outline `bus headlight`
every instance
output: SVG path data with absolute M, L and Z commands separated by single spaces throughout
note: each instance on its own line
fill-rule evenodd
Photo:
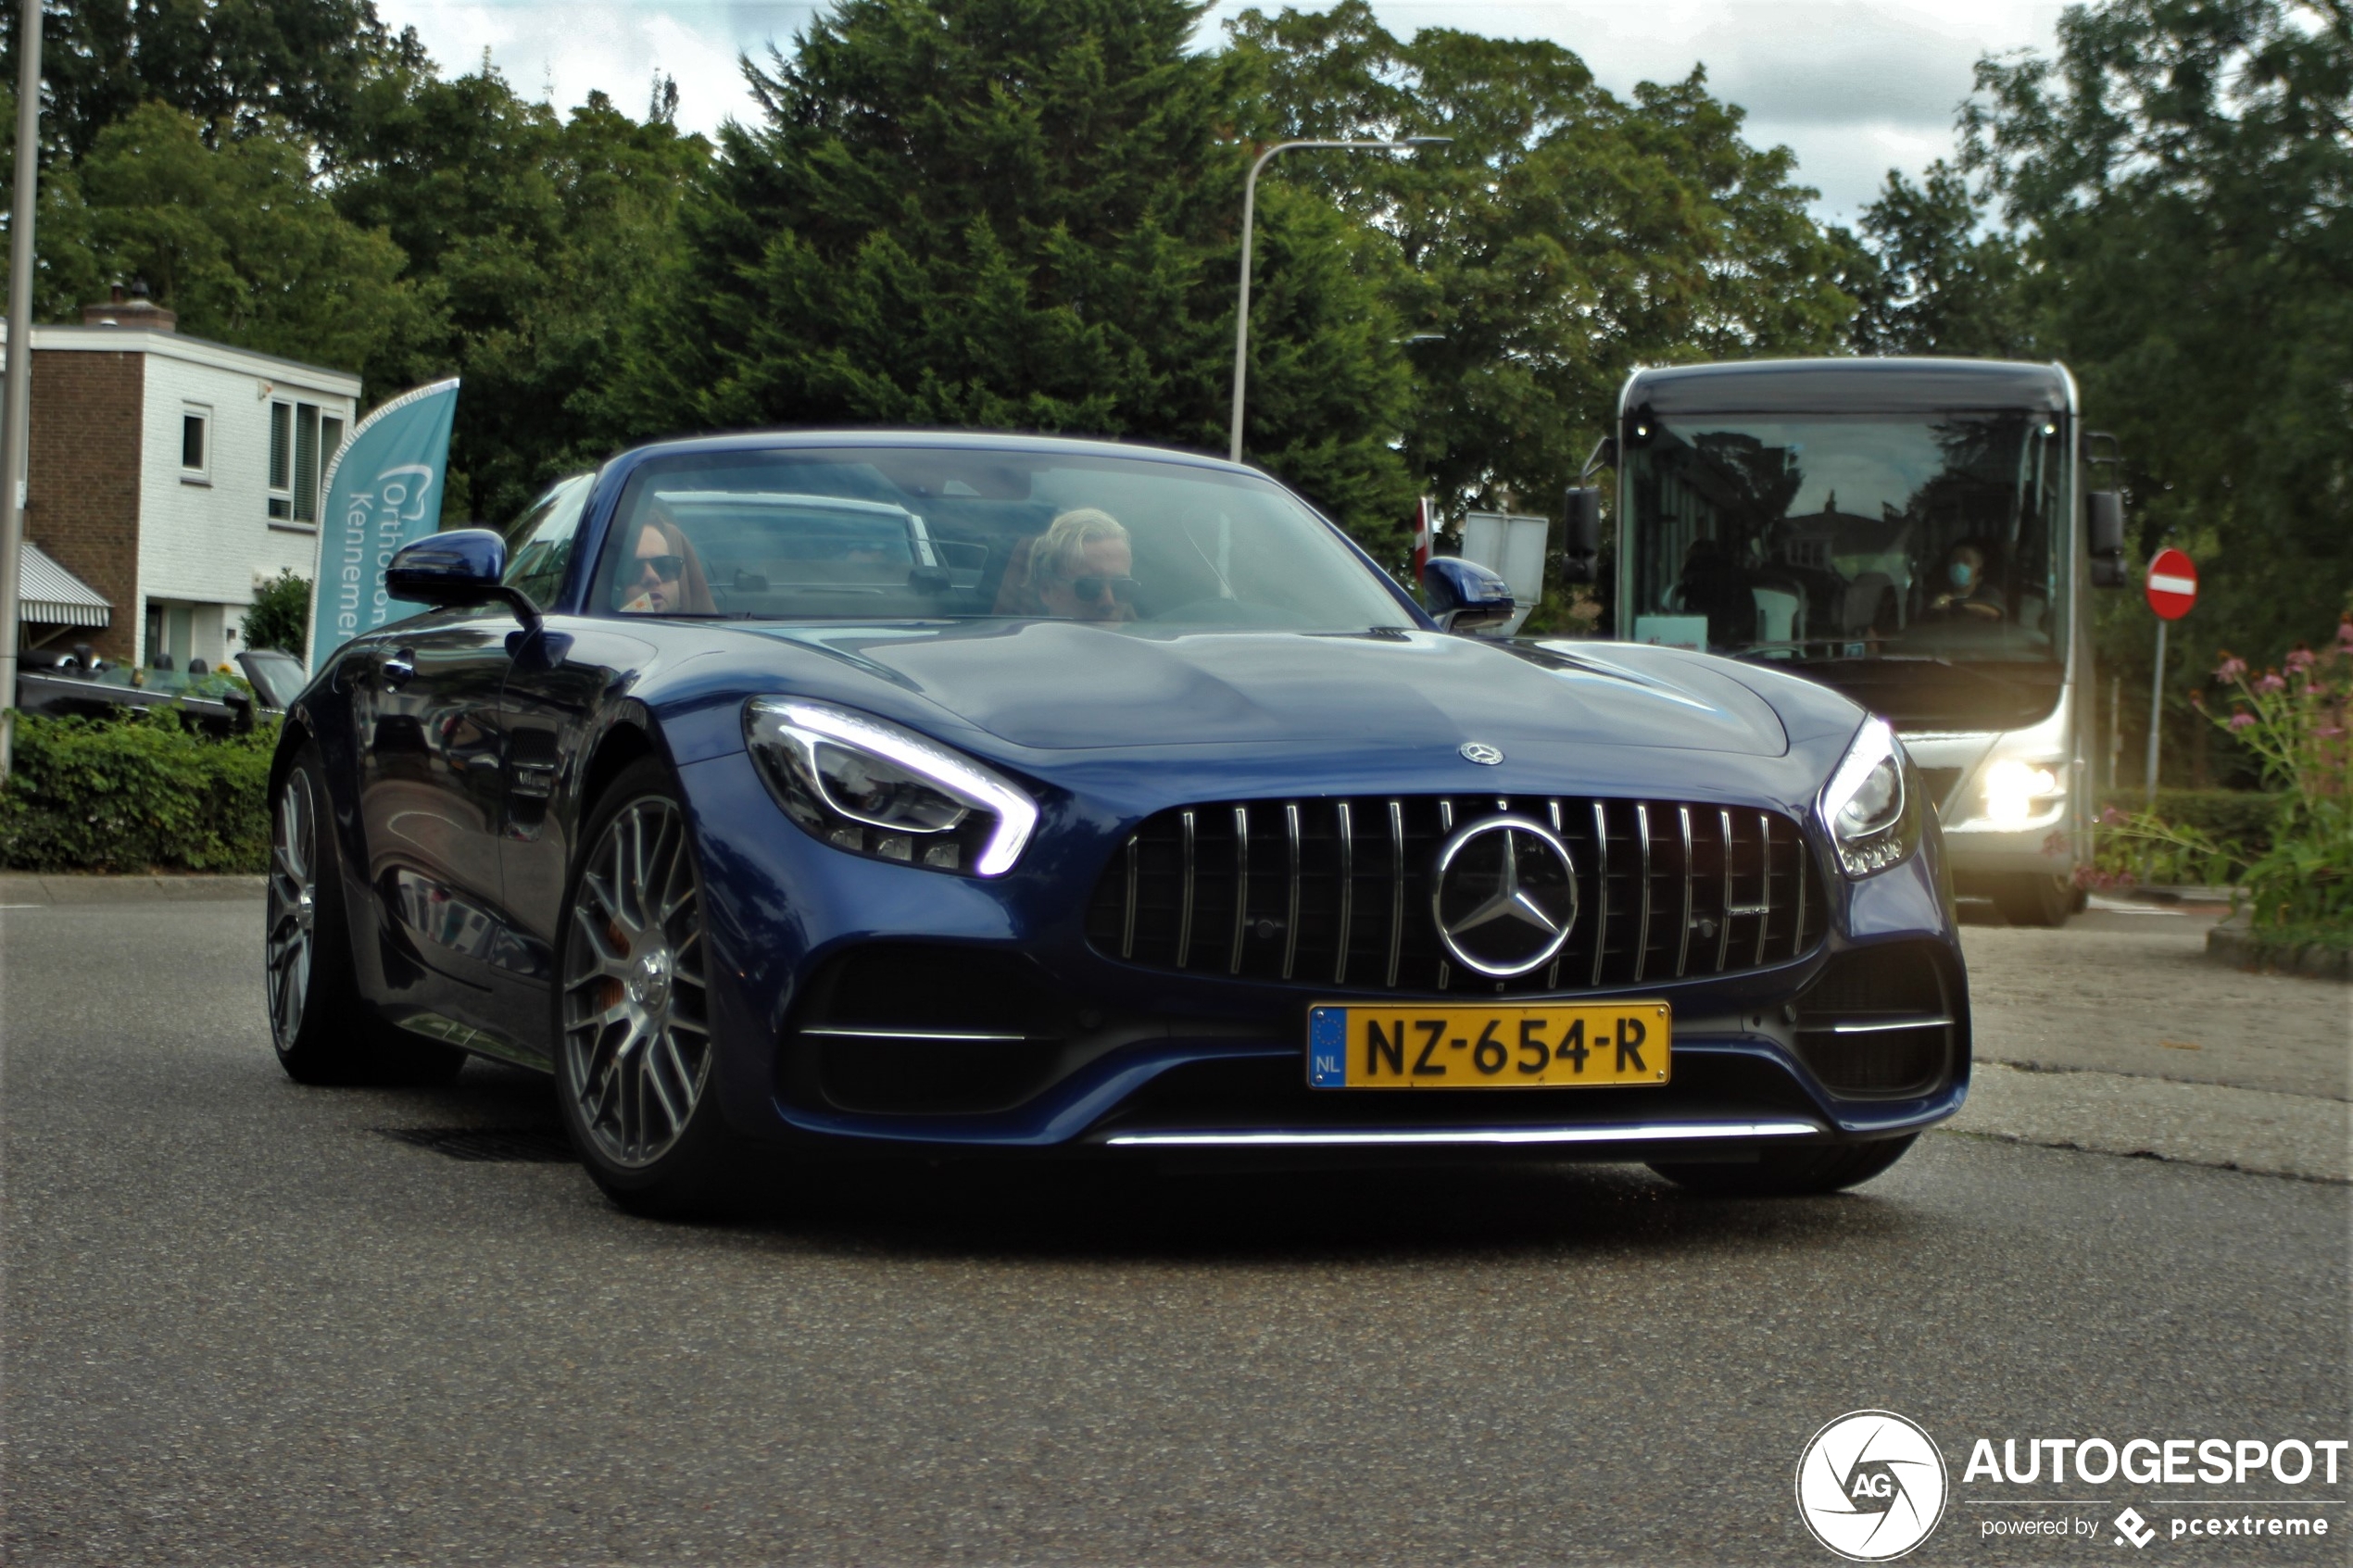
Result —
M 1985 771 L 1982 785 L 1986 819 L 1999 826 L 2020 826 L 2048 813 L 2064 797 L 2066 791 L 2057 766 L 2004 758 L 1992 763 Z
M 1858 879 L 1899 863 L 1917 847 L 1920 836 L 1920 817 L 1906 784 L 1905 759 L 1892 729 L 1883 720 L 1873 718 L 1865 722 L 1820 796 L 1818 810 L 1846 876 Z

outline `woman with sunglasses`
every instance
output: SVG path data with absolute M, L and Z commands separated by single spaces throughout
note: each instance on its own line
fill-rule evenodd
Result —
M 698 558 L 688 540 L 665 508 L 657 503 L 637 530 L 630 554 L 623 558 L 615 586 L 621 612 L 635 614 L 711 614 L 716 608 Z
M 1032 590 L 1045 615 L 1090 621 L 1130 621 L 1136 617 L 1132 548 L 1126 529 L 1109 513 L 1087 507 L 1060 514 L 1038 539 L 1030 553 L 1029 576 Z

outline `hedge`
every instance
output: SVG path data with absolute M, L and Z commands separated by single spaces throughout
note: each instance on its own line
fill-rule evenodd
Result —
M 273 722 L 228 738 L 209 738 L 168 709 L 100 719 L 15 715 L 13 770 L 0 794 L 0 867 L 42 872 L 263 872 L 268 860 L 267 781 L 277 733 Z

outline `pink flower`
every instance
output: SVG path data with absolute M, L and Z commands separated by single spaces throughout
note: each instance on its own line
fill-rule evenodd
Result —
M 2227 682 L 2238 680 L 2246 673 L 2247 666 L 2244 660 L 2226 653 L 2221 663 L 2215 671 L 2215 678 L 2219 681 Z
M 2299 645 L 2287 655 L 2284 663 L 2285 671 L 2291 674 L 2299 673 L 2310 669 L 2316 661 L 2315 656 L 2309 648 Z
M 2343 727 L 2331 725 L 2318 728 L 2315 733 L 2318 738 L 2331 740 L 2342 737 L 2346 733 Z
M 2276 671 L 2269 671 L 2255 682 L 2254 688 L 2259 693 L 2270 694 L 2284 691 L 2288 684 Z
M 2348 648 L 2353 648 L 2353 615 L 2342 616 L 2336 640 L 2342 646 Z
M 2322 695 L 2322 688 L 2316 684 L 2309 684 L 2303 689 L 2302 695 L 2307 697 L 2317 698 Z
M 2234 732 L 2240 731 L 2251 726 L 2256 722 L 2255 717 L 2244 709 L 2235 710 L 2227 722 L 2229 729 Z

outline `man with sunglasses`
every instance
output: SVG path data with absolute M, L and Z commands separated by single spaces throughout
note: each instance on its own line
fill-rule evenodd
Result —
M 1124 621 L 1135 619 L 1136 581 L 1131 574 L 1133 557 L 1127 530 L 1110 514 L 1088 507 L 1061 513 L 1031 547 L 1028 577 L 1038 602 L 1047 616 L 1091 621 Z

